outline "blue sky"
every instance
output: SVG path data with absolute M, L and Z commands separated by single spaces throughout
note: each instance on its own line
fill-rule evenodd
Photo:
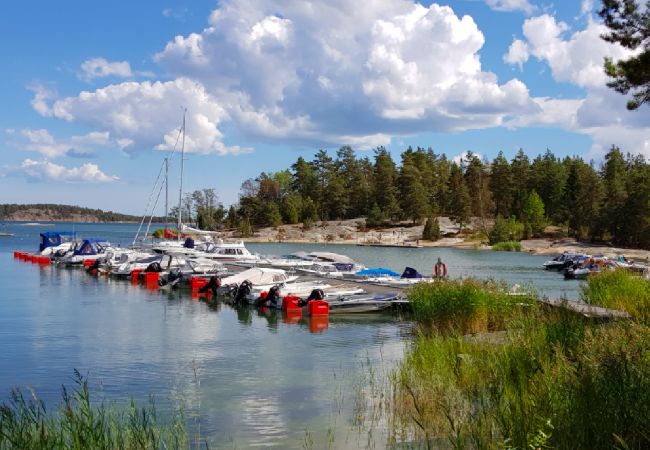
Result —
M 185 106 L 188 120 L 184 190 L 214 187 L 225 204 L 236 202 L 241 182 L 262 172 L 288 168 L 299 155 L 309 159 L 320 147 L 333 152 L 345 143 L 371 156 L 373 147 L 384 144 L 397 159 L 407 145 L 429 147 L 453 157 L 469 149 L 491 160 L 500 150 L 511 158 L 519 147 L 532 156 L 550 149 L 558 156 L 579 155 L 597 162 L 613 143 L 630 152 L 650 155 L 650 116 L 646 110 L 626 112 L 624 97 L 606 88 L 602 67 L 603 56 L 626 57 L 627 51 L 598 39 L 603 29 L 596 14 L 597 0 L 542 2 L 531 0 L 471 0 L 433 3 L 395 0 L 287 2 L 282 0 L 132 2 L 63 1 L 7 2 L 0 17 L 0 57 L 5 63 L 0 91 L 3 107 L 0 111 L 0 203 L 48 202 L 74 204 L 139 214 L 143 211 L 163 157 L 173 146 Z M 173 159 L 171 171 L 178 174 L 178 158 Z M 173 177 L 170 188 L 177 191 L 178 177 Z

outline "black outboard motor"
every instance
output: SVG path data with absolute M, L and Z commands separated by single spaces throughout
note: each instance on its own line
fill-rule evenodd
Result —
M 269 289 L 269 290 L 265 298 L 260 297 L 257 302 L 257 306 L 277 306 L 278 301 L 280 297 L 280 285 L 275 285 Z
M 182 273 L 180 269 L 181 268 L 172 268 L 166 277 L 163 277 L 159 279 L 159 285 L 164 286 L 171 283 L 173 287 L 179 279 L 180 280 L 182 277 Z
M 162 272 L 162 268 L 159 262 L 153 262 L 149 264 L 145 270 L 145 272 Z
M 244 280 L 239 286 L 235 295 L 234 302 L 236 304 L 246 304 L 246 298 L 252 291 L 252 283 L 248 280 Z
M 307 305 L 310 301 L 315 300 L 322 300 L 326 297 L 322 289 L 313 289 L 309 296 L 306 300 L 299 300 L 298 305 L 298 306 L 302 307 Z
M 216 297 L 218 290 L 221 285 L 221 279 L 215 276 L 212 276 L 207 284 L 200 288 L 199 291 L 201 293 L 206 293 L 209 289 L 212 293 L 212 295 Z

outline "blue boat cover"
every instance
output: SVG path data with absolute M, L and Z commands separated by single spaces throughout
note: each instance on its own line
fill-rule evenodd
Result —
M 385 268 L 369 268 L 355 273 L 358 275 L 367 276 L 391 276 L 398 277 L 399 274 L 389 269 Z
M 74 239 L 75 233 L 71 232 L 44 232 L 39 234 L 41 238 L 39 246 L 39 251 L 43 251 L 45 248 L 52 247 L 60 245 L 65 242 L 68 242 Z
M 107 245 L 105 241 L 97 239 L 85 239 L 79 247 L 74 251 L 74 255 L 94 255 L 98 254 L 101 249 Z
M 401 276 L 401 278 L 415 279 L 422 278 L 423 278 L 423 275 L 419 273 L 416 269 L 407 266 Z

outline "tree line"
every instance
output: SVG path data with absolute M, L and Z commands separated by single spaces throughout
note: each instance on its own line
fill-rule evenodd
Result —
M 101 222 L 138 222 L 142 217 L 97 209 L 87 208 L 73 205 L 55 204 L 0 204 L 0 220 L 10 220 L 13 215 L 17 213 L 28 213 L 37 212 L 48 215 L 52 221 L 63 220 L 69 220 L 74 216 L 82 216 L 91 217 Z M 154 217 L 154 221 L 162 221 L 163 217 Z
M 420 223 L 426 218 L 441 215 L 449 216 L 464 226 L 472 216 L 505 226 L 509 223 L 521 228 L 518 238 L 536 236 L 549 224 L 566 226 L 570 235 L 580 240 L 605 241 L 624 246 L 650 248 L 650 165 L 643 156 L 624 155 L 618 147 L 612 146 L 599 167 L 577 156 L 558 158 L 549 150 L 531 160 L 522 149 L 509 161 L 501 151 L 492 161 L 482 160 L 470 151 L 458 162 L 430 149 L 408 147 L 402 154 L 399 166 L 384 147 L 375 148 L 372 156 L 358 157 L 350 146 L 343 146 L 332 156 L 322 149 L 309 161 L 300 156 L 289 169 L 276 172 L 265 172 L 243 182 L 238 203 L 227 210 L 217 200 L 214 190 L 197 191 L 186 196 L 186 217 L 195 218 L 199 226 L 209 229 L 238 228 L 245 235 L 257 227 L 302 223 L 307 227 L 317 220 L 335 220 L 365 217 L 367 226 L 377 226 L 403 220 Z

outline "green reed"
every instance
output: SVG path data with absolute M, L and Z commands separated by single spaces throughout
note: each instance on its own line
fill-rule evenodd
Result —
M 587 302 L 596 305 L 626 311 L 636 319 L 650 325 L 650 283 L 639 276 L 624 270 L 619 269 L 614 271 L 606 271 L 588 277 L 586 283 L 582 285 L 582 297 Z
M 0 405 L 0 450 L 31 449 L 173 449 L 187 448 L 189 444 L 183 414 L 179 412 L 174 414 L 170 421 L 163 423 L 159 422 L 154 401 L 151 397 L 147 406 L 139 407 L 132 401 L 127 409 L 119 409 L 107 406 L 102 402 L 93 407 L 87 380 L 75 370 L 75 387 L 71 392 L 64 387 L 62 391 L 62 404 L 56 412 L 48 412 L 44 403 L 32 391 L 27 398 L 20 389 L 14 389 L 11 393 L 9 401 Z
M 500 295 L 501 290 L 489 283 L 483 289 L 477 281 L 445 283 L 410 291 L 417 320 L 435 322 L 452 311 L 455 318 L 486 310 L 488 315 L 501 315 L 504 332 L 496 340 L 488 327 L 485 340 L 469 336 L 462 320 L 449 322 L 445 328 L 435 327 L 417 336 L 394 377 L 394 394 L 391 406 L 394 415 L 393 440 L 415 448 L 501 448 L 516 449 L 559 448 L 647 448 L 650 444 L 650 328 L 640 320 L 598 324 L 571 312 L 559 309 L 551 310 L 531 305 L 521 307 L 521 298 Z
M 505 284 L 492 281 L 481 281 L 474 279 L 463 279 L 461 280 L 442 280 L 431 283 L 418 283 L 407 291 L 407 295 L 411 303 L 414 317 L 420 324 L 433 327 L 440 331 L 445 329 L 449 330 L 460 329 L 467 333 L 503 329 L 505 320 L 515 312 L 523 308 L 534 308 L 538 306 L 532 295 L 510 295 Z

